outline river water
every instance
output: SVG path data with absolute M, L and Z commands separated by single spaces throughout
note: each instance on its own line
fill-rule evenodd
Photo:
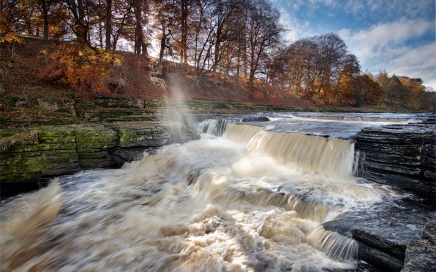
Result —
M 196 129 L 202 134 L 200 140 L 166 146 L 151 154 L 145 154 L 141 160 L 125 164 L 121 169 L 86 171 L 56 179 L 46 188 L 3 201 L 1 211 L 1 266 L 4 271 L 319 271 L 325 269 L 338 269 L 353 268 L 356 263 L 357 243 L 336 233 L 326 231 L 319 227 L 321 223 L 334 220 L 345 214 L 371 209 L 382 203 L 388 203 L 400 197 L 393 190 L 353 176 L 354 162 L 354 144 L 352 138 L 362 127 L 404 122 L 415 121 L 416 115 L 264 113 L 249 117 L 267 116 L 270 121 L 236 124 L 239 118 L 211 119 L 196 124 Z

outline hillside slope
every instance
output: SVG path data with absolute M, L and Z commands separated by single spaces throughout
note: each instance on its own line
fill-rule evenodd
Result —
M 109 53 L 102 51 L 95 52 L 78 44 L 47 42 L 36 39 L 24 39 L 20 44 L 0 44 L 0 125 L 4 127 L 8 126 L 23 127 L 35 124 L 55 124 L 76 123 L 84 121 L 104 121 L 111 118 L 120 118 L 127 116 L 141 116 L 139 120 L 150 119 L 154 109 L 163 107 L 168 100 L 174 102 L 187 101 L 191 110 L 205 112 L 227 112 L 254 111 L 259 109 L 258 105 L 271 105 L 261 107 L 262 110 L 325 110 L 344 111 L 357 110 L 346 105 L 333 104 L 325 105 L 318 105 L 311 101 L 306 101 L 259 81 L 250 90 L 244 80 L 219 73 L 209 72 L 200 72 L 191 67 L 165 61 L 162 76 L 156 72 L 156 61 L 126 52 Z

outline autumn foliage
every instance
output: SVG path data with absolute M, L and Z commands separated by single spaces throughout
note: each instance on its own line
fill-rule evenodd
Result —
M 64 44 L 54 46 L 48 50 L 43 50 L 42 52 L 46 67 L 39 75 L 41 79 L 49 80 L 55 83 L 60 83 L 69 86 L 71 90 L 81 93 L 108 93 L 118 85 L 116 74 L 117 74 L 117 68 L 122 65 L 122 57 L 118 54 L 106 52 L 102 49 L 94 50 L 80 43 L 62 43 Z
M 48 0 L 0 0 L 0 44 L 17 44 L 25 37 L 32 37 L 55 45 L 41 52 L 41 61 L 46 66 L 37 73 L 38 79 L 61 85 L 74 92 L 90 95 L 100 93 L 130 96 L 160 96 L 168 90 L 162 84 L 172 84 L 170 72 L 186 77 L 184 88 L 192 98 L 247 100 L 256 103 L 293 103 L 297 99 L 320 105 L 361 107 L 365 106 L 405 108 L 409 110 L 427 110 L 432 107 L 433 92 L 428 92 L 421 79 L 384 74 L 374 75 L 362 72 L 357 57 L 348 51 L 346 44 L 337 34 L 333 33 L 311 37 L 285 44 L 283 40 L 284 29 L 280 21 L 280 13 L 266 0 L 75 0 L 52 1 Z M 207 86 L 220 86 L 208 93 Z M 177 68 L 173 72 L 171 66 Z

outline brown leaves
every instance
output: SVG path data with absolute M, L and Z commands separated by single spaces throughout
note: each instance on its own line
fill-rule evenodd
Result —
M 46 80 L 67 85 L 73 90 L 80 93 L 86 93 L 90 94 L 97 93 L 110 93 L 110 85 L 114 83 L 114 78 L 116 74 L 116 68 L 122 65 L 123 61 L 121 56 L 117 54 L 108 52 L 102 49 L 95 50 L 79 43 L 65 43 L 41 52 L 45 56 L 44 60 L 47 68 L 38 75 L 42 78 Z

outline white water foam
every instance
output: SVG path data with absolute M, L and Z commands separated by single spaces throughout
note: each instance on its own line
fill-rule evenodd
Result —
M 370 185 L 359 183 L 351 177 L 330 175 L 337 166 L 305 168 L 306 162 L 294 167 L 286 157 L 274 151 L 274 141 L 280 145 L 279 135 L 269 135 L 260 127 L 230 125 L 222 138 L 204 138 L 181 145 L 166 146 L 153 155 L 146 155 L 142 160 L 127 164 L 120 170 L 88 171 L 67 177 L 40 192 L 26 195 L 9 202 L 1 221 L 2 236 L 8 235 L 1 248 L 3 271 L 168 271 L 318 271 L 324 268 L 352 268 L 355 255 L 341 252 L 352 252 L 353 243 L 342 242 L 343 248 L 329 245 L 341 243 L 341 239 L 327 233 L 319 234 L 318 226 L 323 222 L 333 220 L 343 213 L 366 208 L 389 197 L 390 191 Z M 336 144 L 316 139 L 325 150 Z M 30 221 L 32 227 L 21 233 L 14 232 Z M 289 140 L 294 141 L 293 136 L 281 135 Z M 329 246 L 322 242 L 328 236 Z M 44 207 L 45 213 L 34 207 Z

